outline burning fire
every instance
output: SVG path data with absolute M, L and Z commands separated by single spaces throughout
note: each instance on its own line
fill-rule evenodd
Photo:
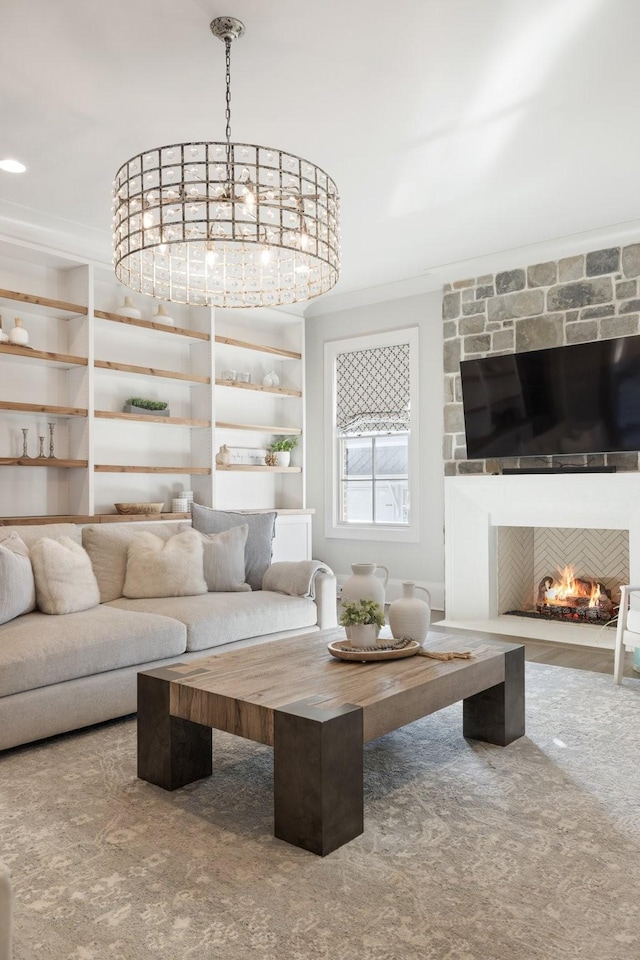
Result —
M 589 598 L 588 606 L 593 608 L 597 605 L 601 595 L 600 584 L 592 581 L 576 580 L 574 568 L 570 566 L 565 566 L 558 580 L 553 580 L 545 593 L 545 601 L 549 604 L 562 604 L 578 598 Z

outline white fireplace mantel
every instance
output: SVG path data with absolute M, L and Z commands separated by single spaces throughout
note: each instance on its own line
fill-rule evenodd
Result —
M 548 527 L 629 530 L 629 566 L 630 582 L 640 582 L 640 473 L 602 474 L 568 474 L 562 475 L 461 476 L 445 478 L 445 623 L 514 635 L 608 647 L 613 645 L 613 631 L 605 638 L 602 630 L 588 626 L 564 624 L 497 616 L 497 571 L 496 556 L 498 527 Z

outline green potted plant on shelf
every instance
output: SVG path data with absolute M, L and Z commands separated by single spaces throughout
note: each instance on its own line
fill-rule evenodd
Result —
M 170 416 L 170 412 L 167 403 L 162 401 L 156 401 L 139 397 L 130 397 L 125 400 L 122 412 L 138 414 L 149 416 Z
M 383 608 L 374 600 L 363 599 L 356 601 L 343 603 L 340 622 L 346 629 L 347 636 L 352 646 L 365 648 L 375 646 L 381 628 L 385 623 Z
M 284 436 L 275 438 L 268 448 L 269 452 L 275 455 L 276 462 L 271 464 L 285 467 L 290 465 L 290 461 L 291 451 L 297 446 L 298 440 L 298 436 Z

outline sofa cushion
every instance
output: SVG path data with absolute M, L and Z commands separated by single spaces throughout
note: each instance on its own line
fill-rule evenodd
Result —
M 186 631 L 183 624 L 152 613 L 145 616 L 101 605 L 90 610 L 53 618 L 37 611 L 0 626 L 0 697 L 68 680 L 184 654 L 186 644 Z
M 141 612 L 152 611 L 167 617 L 172 617 L 187 626 L 187 651 L 200 651 L 238 640 L 290 630 L 301 629 L 316 625 L 317 619 L 317 609 L 313 601 L 306 598 L 292 597 L 266 591 L 257 591 L 248 593 L 211 593 L 194 597 L 135 600 L 123 598 L 110 602 L 108 606 L 130 611 Z
M 90 557 L 100 591 L 100 601 L 104 602 L 122 597 L 126 572 L 128 547 L 135 535 L 140 532 L 150 532 L 164 540 L 178 533 L 191 529 L 191 524 L 187 522 L 178 523 L 172 522 L 153 521 L 149 522 L 137 522 L 90 525 L 82 529 L 82 542 Z
M 208 591 L 213 592 L 246 592 L 252 589 L 245 581 L 245 549 L 248 532 L 248 524 L 243 524 L 218 534 L 198 534 L 202 538 L 204 575 Z
M 193 502 L 192 507 L 192 517 L 194 529 L 206 534 L 219 533 L 243 524 L 248 524 L 248 535 L 245 550 L 245 578 L 254 592 L 262 589 L 262 577 L 271 561 L 272 553 L 272 542 L 275 531 L 276 512 L 248 513 L 216 510 Z
M 81 545 L 81 529 L 78 525 L 71 523 L 51 524 L 33 524 L 2 526 L 1 531 L 2 536 L 15 532 L 24 542 L 29 549 L 42 537 L 57 540 L 64 536 Z
M 123 595 L 129 598 L 151 598 L 191 596 L 208 592 L 203 572 L 203 547 L 201 535 L 192 529 L 176 534 L 165 541 L 149 532 L 142 532 L 135 535 L 128 547 L 126 572 Z
M 82 546 L 70 538 L 63 536 L 58 540 L 43 537 L 34 544 L 30 552 L 35 580 L 37 605 L 45 614 L 62 615 L 89 609 L 99 604 L 99 589 L 91 564 L 90 558 Z
M 14 532 L 5 537 L 0 529 L 0 625 L 34 609 L 36 604 L 34 577 L 28 549 L 19 536 Z

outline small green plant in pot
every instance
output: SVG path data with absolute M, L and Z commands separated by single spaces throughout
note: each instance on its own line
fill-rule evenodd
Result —
M 270 452 L 276 455 L 277 459 L 277 465 L 284 466 L 289 466 L 291 451 L 297 446 L 298 440 L 298 436 L 287 436 L 285 437 L 276 437 L 268 448 Z
M 124 412 L 133 413 L 141 413 L 145 415 L 168 416 L 170 415 L 167 402 L 157 401 L 139 397 L 130 397 L 125 400 L 124 407 Z
M 342 612 L 340 618 L 340 624 L 345 626 L 348 637 L 352 646 L 365 648 L 375 646 L 381 628 L 385 623 L 384 612 L 381 606 L 374 600 L 363 599 L 358 601 L 347 602 L 342 605 Z

